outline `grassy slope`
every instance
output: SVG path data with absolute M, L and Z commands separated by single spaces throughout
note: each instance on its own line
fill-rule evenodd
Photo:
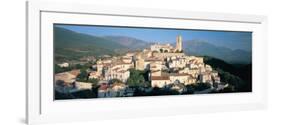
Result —
M 79 33 L 73 31 L 58 27 L 54 27 L 54 36 L 55 54 L 56 60 L 62 60 L 67 59 L 69 60 L 76 59 L 76 60 L 84 56 L 99 56 L 105 54 L 113 54 L 119 50 L 123 49 L 127 48 L 126 47 L 115 42 L 107 39 L 105 39 L 98 37 L 93 36 Z

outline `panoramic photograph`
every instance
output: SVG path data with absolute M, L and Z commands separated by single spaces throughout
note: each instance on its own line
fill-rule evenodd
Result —
M 92 25 L 55 24 L 53 25 L 54 39 L 53 37 L 54 48 L 54 73 L 53 77 L 54 85 L 54 100 L 81 99 L 129 97 L 159 96 L 180 95 L 209 94 L 238 93 L 247 92 L 252 92 L 252 32 L 204 30 L 143 27 L 104 26 Z

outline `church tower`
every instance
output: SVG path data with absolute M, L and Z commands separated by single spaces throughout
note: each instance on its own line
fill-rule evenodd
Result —
M 181 51 L 179 52 L 183 51 L 182 46 L 182 37 L 180 35 L 176 37 L 176 50 Z
M 100 58 L 97 62 L 97 72 L 101 75 L 102 74 L 103 66 L 101 59 Z

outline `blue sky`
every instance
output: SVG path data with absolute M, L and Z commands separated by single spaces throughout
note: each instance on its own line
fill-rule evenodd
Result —
M 177 35 L 181 35 L 184 41 L 187 40 L 201 40 L 215 45 L 218 46 L 226 47 L 234 50 L 236 49 L 240 49 L 248 51 L 251 51 L 252 45 L 252 33 L 250 32 L 238 32 L 216 31 L 200 30 L 178 29 L 168 29 L 146 28 L 123 27 L 94 26 L 84 25 L 67 25 L 57 24 L 54 26 L 62 27 L 76 32 L 83 33 L 96 36 L 125 36 L 132 37 L 143 40 L 147 42 L 163 42 L 174 43 Z

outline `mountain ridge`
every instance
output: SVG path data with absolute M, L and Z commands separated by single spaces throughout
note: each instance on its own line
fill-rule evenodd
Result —
M 59 27 L 54 27 L 54 32 L 55 56 L 59 59 L 64 59 L 62 58 L 71 59 L 80 58 L 84 56 L 89 56 L 93 55 L 95 56 L 99 56 L 104 54 L 113 55 L 117 53 L 120 54 L 133 50 L 140 50 L 148 47 L 155 43 L 152 43 L 132 37 L 124 36 L 98 36 L 80 33 L 74 31 Z M 217 46 L 208 42 L 200 40 L 184 40 L 183 43 L 183 48 L 187 55 L 202 56 L 209 56 L 217 58 L 233 64 L 235 63 L 240 64 L 238 63 L 246 64 L 251 63 L 251 52 L 246 52 L 248 51 L 238 49 L 234 50 L 224 47 Z M 171 44 L 175 46 L 175 43 Z
M 183 41 L 183 49 L 185 50 L 186 54 L 200 56 L 209 56 L 224 60 L 229 63 L 241 63 L 246 64 L 251 63 L 251 52 L 245 51 L 246 50 L 236 49 L 234 50 L 230 49 L 230 48 L 217 46 L 213 44 L 199 40 L 190 40 L 186 41 Z
M 111 40 L 116 42 L 131 49 L 140 49 L 148 47 L 148 45 L 151 45 L 151 43 L 149 43 L 143 40 L 138 39 L 133 37 L 123 36 L 115 36 L 111 35 L 109 36 L 103 36 L 103 38 Z

